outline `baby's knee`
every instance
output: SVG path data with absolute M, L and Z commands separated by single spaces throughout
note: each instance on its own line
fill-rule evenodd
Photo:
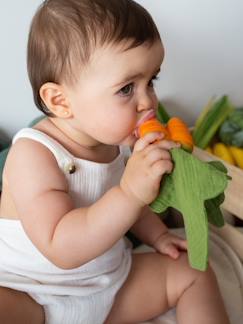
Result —
M 184 273 L 184 277 L 186 281 L 190 285 L 199 280 L 215 280 L 216 278 L 213 270 L 209 262 L 206 270 L 204 271 L 200 271 L 191 267 L 190 263 L 189 265 L 188 255 L 185 253 L 181 255 L 180 260 L 180 268 L 182 271 L 182 276 Z
M 209 284 L 210 285 L 217 285 L 217 281 L 216 276 L 209 262 L 207 269 L 204 271 L 197 271 L 196 269 L 196 283 L 200 285 L 205 287 Z
M 168 268 L 168 300 L 170 306 L 175 306 L 184 293 L 189 289 L 199 286 L 207 285 L 207 283 L 211 283 L 216 282 L 216 278 L 212 269 L 209 264 L 208 267 L 205 271 L 200 271 L 192 268 L 189 263 L 188 259 L 188 255 L 186 253 L 182 253 L 180 256 L 172 266 Z

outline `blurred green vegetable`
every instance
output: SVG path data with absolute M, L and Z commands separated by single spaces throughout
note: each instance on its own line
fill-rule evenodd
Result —
M 163 124 L 165 124 L 169 121 L 170 117 L 164 106 L 159 101 L 158 106 L 156 113 L 156 116 L 159 121 Z
M 228 145 L 230 145 L 238 147 L 243 147 L 243 108 L 239 108 L 234 110 L 221 126 L 219 130 L 219 137 L 222 142 Z
M 195 145 L 203 149 L 206 148 L 216 133 L 218 129 L 225 120 L 230 114 L 234 108 L 228 98 L 228 96 L 223 96 L 216 101 L 211 99 L 198 118 L 196 122 L 195 127 L 193 133 L 193 137 Z

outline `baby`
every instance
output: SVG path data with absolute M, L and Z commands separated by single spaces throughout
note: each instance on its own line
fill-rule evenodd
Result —
M 147 205 L 156 198 L 163 175 L 172 172 L 173 166 L 169 150 L 179 145 L 164 139 L 161 134 L 151 133 L 137 140 L 137 128 L 142 122 L 154 117 L 158 101 L 153 87 L 164 57 L 164 51 L 158 30 L 148 12 L 133 0 L 45 0 L 33 18 L 28 40 L 28 70 L 36 105 L 47 116 L 34 127 L 20 130 L 16 135 L 4 169 L 2 197 L 0 215 L 0 281 L 2 298 L 0 320 L 5 323 L 92 324 L 114 324 L 139 323 L 157 316 L 176 306 L 178 324 L 229 324 L 213 271 L 209 268 L 207 272 L 199 272 L 190 268 L 188 264 L 185 241 L 171 234 L 158 216 L 152 213 Z M 133 254 L 130 245 L 124 236 L 128 230 L 145 243 L 153 247 L 156 252 Z

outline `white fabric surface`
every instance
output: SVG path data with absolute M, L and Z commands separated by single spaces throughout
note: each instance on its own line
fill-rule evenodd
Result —
M 243 323 L 243 266 L 238 257 L 228 244 L 216 234 L 211 232 L 209 246 L 210 263 L 216 274 L 218 281 L 221 293 L 223 297 L 227 312 L 230 318 L 231 324 L 239 324 Z M 175 310 L 173 309 L 151 321 L 145 322 L 143 324 L 176 324 Z M 152 249 L 144 245 L 136 250 L 140 252 L 150 251 Z M 184 236 L 184 229 L 175 229 L 174 232 L 181 236 Z

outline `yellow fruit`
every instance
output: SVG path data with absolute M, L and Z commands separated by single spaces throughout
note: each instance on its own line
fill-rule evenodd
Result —
M 236 146 L 231 146 L 229 147 L 231 154 L 232 154 L 234 159 L 236 162 L 237 166 L 241 168 L 242 170 L 243 168 L 243 148 L 235 147 Z
M 230 164 L 235 165 L 234 157 L 233 156 L 230 150 L 225 144 L 221 143 L 216 143 L 213 147 L 213 154 L 218 157 L 227 162 Z
M 209 146 L 205 148 L 205 152 L 206 151 L 211 154 L 213 154 L 213 151 L 211 147 Z

